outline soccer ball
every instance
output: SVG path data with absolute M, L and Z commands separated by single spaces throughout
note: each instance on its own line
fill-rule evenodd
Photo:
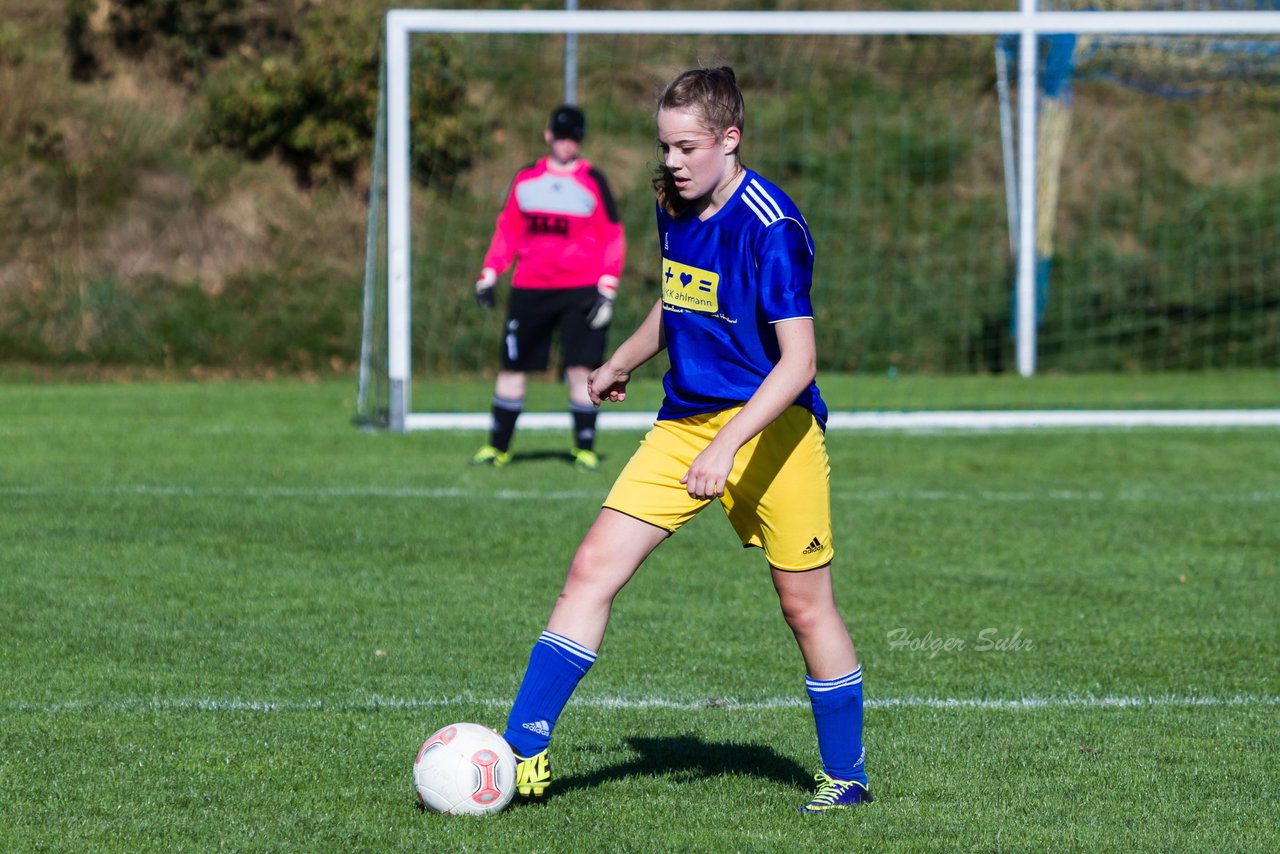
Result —
M 423 807 L 431 811 L 451 815 L 496 813 L 506 807 L 514 796 L 516 761 L 512 750 L 497 732 L 480 724 L 462 722 L 445 726 L 427 739 L 418 752 L 413 768 L 416 793 Z

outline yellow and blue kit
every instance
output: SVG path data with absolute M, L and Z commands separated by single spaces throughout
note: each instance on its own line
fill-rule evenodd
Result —
M 774 322 L 812 317 L 813 242 L 799 209 L 779 188 L 748 169 L 735 193 L 716 214 L 703 221 L 690 212 L 675 218 L 658 207 L 658 231 L 662 249 L 662 319 L 670 366 L 664 378 L 665 397 L 655 425 L 617 480 L 604 505 L 674 533 L 710 502 L 690 497 L 680 481 L 696 457 L 756 391 L 781 358 Z M 823 431 L 828 411 L 815 383 L 811 382 L 786 411 L 738 451 L 721 502 L 743 545 L 763 548 L 772 567 L 801 572 L 830 563 L 834 554 L 829 499 L 829 466 Z
M 779 360 L 780 350 L 772 324 L 790 319 L 814 317 L 810 296 L 814 258 L 812 237 L 799 209 L 784 192 L 749 168 L 733 197 L 705 222 L 690 212 L 674 218 L 658 206 L 657 222 L 662 254 L 663 327 L 671 366 L 664 379 L 665 398 L 658 416 L 660 421 L 713 412 L 746 402 Z M 825 426 L 828 410 L 813 382 L 795 401 Z

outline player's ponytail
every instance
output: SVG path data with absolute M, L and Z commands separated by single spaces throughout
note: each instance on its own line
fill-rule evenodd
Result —
M 701 116 L 703 126 L 719 140 L 731 126 L 745 132 L 745 104 L 732 67 L 727 66 L 712 68 L 699 68 L 684 72 L 669 83 L 659 98 L 655 113 L 665 109 L 682 109 L 694 111 Z M 660 161 L 656 166 L 652 182 L 660 205 L 674 217 L 685 210 L 693 203 L 681 198 L 676 189 L 671 174 Z M 734 155 L 740 159 L 739 152 L 735 150 Z

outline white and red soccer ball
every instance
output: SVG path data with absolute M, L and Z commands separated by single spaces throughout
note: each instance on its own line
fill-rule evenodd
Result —
M 512 750 L 497 732 L 482 725 L 464 722 L 447 725 L 429 737 L 419 750 L 414 763 L 414 784 L 420 802 L 426 810 L 451 815 L 473 814 L 478 815 L 497 813 L 509 804 L 515 792 L 516 761 Z

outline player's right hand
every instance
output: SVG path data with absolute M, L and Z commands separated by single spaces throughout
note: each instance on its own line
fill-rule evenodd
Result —
M 478 305 L 485 310 L 493 310 L 496 305 L 495 291 L 496 277 L 496 271 L 486 267 L 475 284 L 475 297 Z
M 630 372 L 617 369 L 607 363 L 591 373 L 588 378 L 587 387 L 588 397 L 597 408 L 603 401 L 620 402 L 626 399 L 626 387 L 630 378 Z

